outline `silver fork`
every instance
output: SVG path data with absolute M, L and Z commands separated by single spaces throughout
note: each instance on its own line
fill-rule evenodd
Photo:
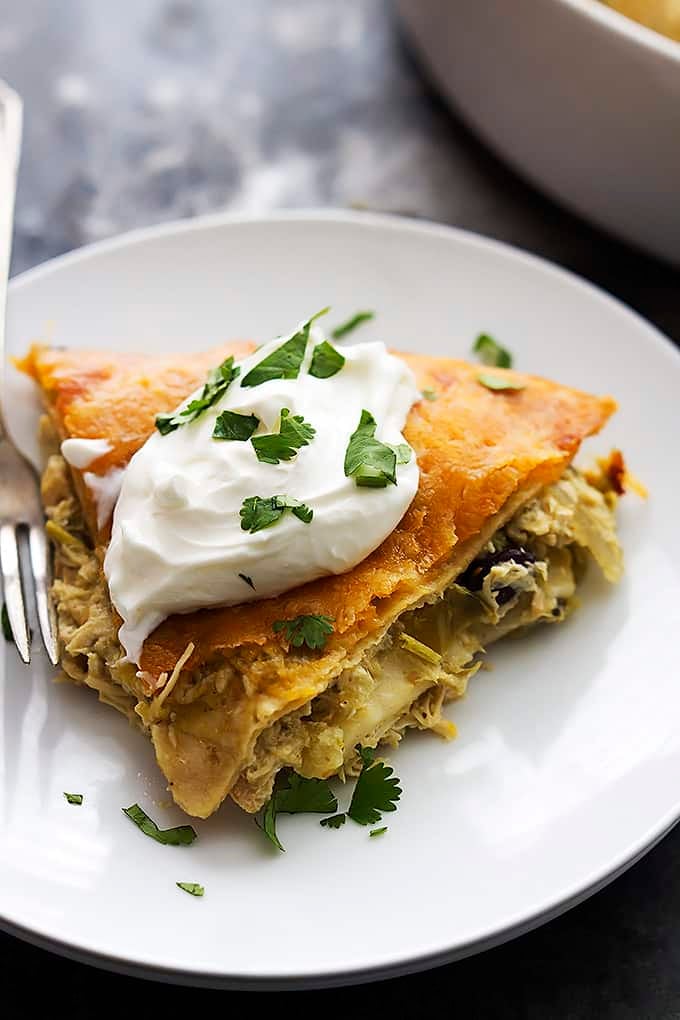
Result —
M 0 408 L 0 571 L 2 575 L 5 603 L 14 641 L 23 662 L 30 663 L 30 638 L 25 609 L 24 593 L 32 586 L 35 597 L 39 627 L 48 657 L 55 666 L 58 661 L 55 620 L 49 597 L 49 556 L 37 478 L 35 472 L 10 441 Z M 0 81 L 0 385 L 3 381 L 5 361 L 5 323 L 16 182 L 21 142 L 22 104 L 19 96 Z M 31 576 L 22 575 L 18 536 L 26 530 L 28 534 L 28 546 Z

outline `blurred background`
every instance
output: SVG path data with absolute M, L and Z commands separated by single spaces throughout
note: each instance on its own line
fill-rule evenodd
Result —
M 389 0 L 23 0 L 0 0 L 0 75 L 21 93 L 25 103 L 25 137 L 17 204 L 13 272 L 20 272 L 60 253 L 129 229 L 209 212 L 262 213 L 281 207 L 337 206 L 391 212 L 453 224 L 526 248 L 573 270 L 608 289 L 680 342 L 680 275 L 677 269 L 605 235 L 550 201 L 501 163 L 444 104 L 410 49 Z M 359 1014 L 388 1007 L 401 1016 L 405 1001 L 463 1004 L 467 1016 L 515 1018 L 613 1018 L 680 1017 L 680 950 L 676 932 L 680 890 L 675 863 L 680 837 L 678 829 L 616 884 L 540 931 L 478 957 L 434 972 L 369 987 L 308 994 L 311 1006 L 338 1004 Z M 6 968 L 29 1004 L 37 972 L 73 1018 L 100 1015 L 129 1005 L 194 1009 L 220 993 L 166 988 L 93 970 L 0 936 Z M 480 68 L 494 88 L 494 52 L 479 52 Z M 522 0 L 523 9 L 538 8 L 554 0 Z
M 219 210 L 257 214 L 279 207 L 340 206 L 393 212 L 454 224 L 522 246 L 579 272 L 625 300 L 675 338 L 680 338 L 677 271 L 604 236 L 541 196 L 495 158 L 448 109 L 427 81 L 406 44 L 391 0 L 62 0 L 0 0 L 0 74 L 24 96 L 25 139 L 17 203 L 13 272 L 19 272 L 57 254 L 134 227 Z M 480 65 L 492 88 L 494 56 L 492 50 L 479 54 Z

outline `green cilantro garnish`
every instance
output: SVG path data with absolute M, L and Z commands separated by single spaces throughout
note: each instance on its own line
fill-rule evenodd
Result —
M 369 748 L 363 748 L 359 745 L 357 749 L 362 759 L 362 770 L 356 784 L 350 806 L 347 813 L 357 823 L 363 825 L 373 824 L 380 821 L 382 812 L 392 811 L 396 810 L 396 802 L 402 794 L 398 778 L 393 776 L 393 769 L 381 762 L 374 761 L 374 751 Z
M 72 793 L 64 792 L 64 796 L 69 804 L 77 805 L 81 805 L 83 802 L 83 795 L 78 793 Z
M 388 831 L 388 826 L 378 828 L 374 829 L 369 832 L 369 837 L 374 838 L 382 835 Z
M 187 882 L 176 882 L 177 887 L 195 897 L 202 897 L 205 891 L 203 886 L 197 883 Z
M 377 424 L 370 412 L 363 410 L 357 428 L 350 438 L 344 460 L 344 472 L 347 477 L 353 477 L 357 486 L 372 487 L 384 487 L 388 484 L 396 484 L 397 453 L 394 448 L 377 440 L 375 436 Z M 404 451 L 408 449 L 410 458 L 410 449 L 403 444 L 398 449 L 400 458 L 399 463 L 403 463 Z
M 316 434 L 316 430 L 300 415 L 291 416 L 288 408 L 282 408 L 280 418 L 279 432 L 254 437 L 250 439 L 259 461 L 276 465 L 282 460 L 287 461 L 295 457 L 300 448 L 309 444 Z
M 341 339 L 362 324 L 373 319 L 375 313 L 371 311 L 362 311 L 357 313 L 345 322 L 336 327 L 332 330 L 331 335 L 334 339 Z
M 484 334 L 479 334 L 473 346 L 473 351 L 485 365 L 502 368 L 512 368 L 512 357 L 511 353 L 496 342 L 490 335 Z
M 220 413 L 215 422 L 213 433 L 213 438 L 221 440 L 246 441 L 252 436 L 260 424 L 260 420 L 253 414 L 249 415 L 227 410 Z
M 218 366 L 210 371 L 200 397 L 194 399 L 181 411 L 157 415 L 155 423 L 157 428 L 161 435 L 166 435 L 180 427 L 194 420 L 223 396 L 230 384 L 239 374 L 240 368 L 234 366 L 234 356 L 230 356 Z
M 498 391 L 512 390 L 515 391 L 525 389 L 525 384 L 508 378 L 496 376 L 487 373 L 483 373 L 478 376 L 478 382 L 489 390 Z
M 341 370 L 344 365 L 346 360 L 344 356 L 338 352 L 328 341 L 325 341 L 315 346 L 309 370 L 309 374 L 316 378 L 323 379 L 329 378 Z
M 156 824 L 141 808 L 138 804 L 134 804 L 128 808 L 122 809 L 127 816 L 137 825 L 144 834 L 162 844 L 175 846 L 184 845 L 190 845 L 197 838 L 197 834 L 191 825 L 183 825 L 161 831 Z
M 2 609 L 0 615 L 0 623 L 5 640 L 9 642 L 13 642 L 13 635 L 9 619 L 6 603 L 3 602 Z
M 421 392 L 423 398 L 431 402 L 438 400 L 438 395 L 436 391 L 432 389 L 423 389 Z
M 281 851 L 285 850 L 278 837 L 276 830 L 276 819 L 278 814 L 317 813 L 330 814 L 336 811 L 338 806 L 337 801 L 326 780 L 303 778 L 292 771 L 275 789 L 270 800 L 266 806 L 261 827 L 274 846 Z
M 239 578 L 243 580 L 251 589 L 255 590 L 255 586 L 251 577 L 242 573 L 238 573 Z
M 267 498 L 255 496 L 244 499 L 240 512 L 242 530 L 254 533 L 276 524 L 286 511 L 290 510 L 294 516 L 304 523 L 310 523 L 313 517 L 313 510 L 305 504 L 290 497 L 282 495 L 275 495 Z
M 396 464 L 401 465 L 409 463 L 412 455 L 412 449 L 406 444 L 400 444 L 391 448 L 394 450 L 396 457 Z
M 274 793 L 265 807 L 262 823 L 256 822 L 276 848 L 282 852 L 285 852 L 285 847 L 281 844 L 276 831 L 276 818 L 277 814 L 275 797 L 276 799 L 276 794 Z
M 320 820 L 320 825 L 326 827 L 334 829 L 338 829 L 345 824 L 347 815 L 344 813 L 339 813 Z
M 328 635 L 333 632 L 333 618 L 321 615 L 301 615 L 291 620 L 280 620 L 273 623 L 273 631 L 277 633 L 284 631 L 285 639 L 294 647 L 300 647 L 305 643 L 309 649 L 319 649 L 325 646 Z
M 299 331 L 251 369 L 241 381 L 241 387 L 253 387 L 275 379 L 297 379 L 305 354 L 311 326 L 316 319 L 327 313 L 329 309 L 325 308 L 305 322 Z
M 288 775 L 288 786 L 280 789 L 275 793 L 277 813 L 321 813 L 326 814 L 337 810 L 337 800 L 330 788 L 327 780 L 312 778 L 304 778 L 293 772 Z

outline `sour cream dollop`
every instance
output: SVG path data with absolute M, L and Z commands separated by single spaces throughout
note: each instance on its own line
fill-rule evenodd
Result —
M 232 382 L 224 396 L 195 420 L 166 435 L 155 433 L 134 456 L 125 472 L 113 519 L 111 540 L 104 564 L 112 601 L 123 621 L 118 637 L 130 660 L 139 663 L 144 639 L 168 616 L 208 607 L 232 605 L 271 597 L 320 577 L 349 570 L 372 552 L 395 529 L 417 492 L 419 472 L 415 456 L 397 467 L 397 484 L 379 488 L 358 487 L 343 471 L 348 442 L 365 408 L 377 421 L 376 439 L 393 446 L 404 443 L 401 432 L 411 406 L 420 396 L 411 370 L 380 343 L 365 343 L 342 348 L 346 363 L 333 377 L 321 379 L 308 374 L 314 347 L 325 339 L 319 327 L 312 328 L 297 379 L 273 379 L 248 389 L 240 384 L 250 370 L 294 335 L 275 339 L 240 362 L 240 376 Z M 261 421 L 255 435 L 278 432 L 282 408 L 302 417 L 317 430 L 313 440 L 292 459 L 275 465 L 259 462 L 251 441 L 225 441 L 212 438 L 216 418 L 224 409 L 255 416 Z M 241 529 L 240 509 L 247 497 L 291 496 L 313 509 L 313 520 L 306 524 L 287 511 L 275 524 L 252 534 Z
M 70 465 L 79 469 L 86 469 L 97 459 L 111 451 L 111 444 L 105 439 L 68 438 L 61 443 L 61 454 Z

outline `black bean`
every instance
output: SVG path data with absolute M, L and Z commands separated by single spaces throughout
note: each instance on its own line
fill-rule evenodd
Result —
M 525 566 L 536 562 L 534 555 L 522 547 L 511 547 L 496 552 L 486 553 L 474 560 L 458 578 L 458 583 L 472 592 L 481 590 L 485 578 L 494 565 L 510 562 Z M 494 593 L 499 605 L 503 604 L 511 599 L 514 593 L 512 586 L 507 586 Z

